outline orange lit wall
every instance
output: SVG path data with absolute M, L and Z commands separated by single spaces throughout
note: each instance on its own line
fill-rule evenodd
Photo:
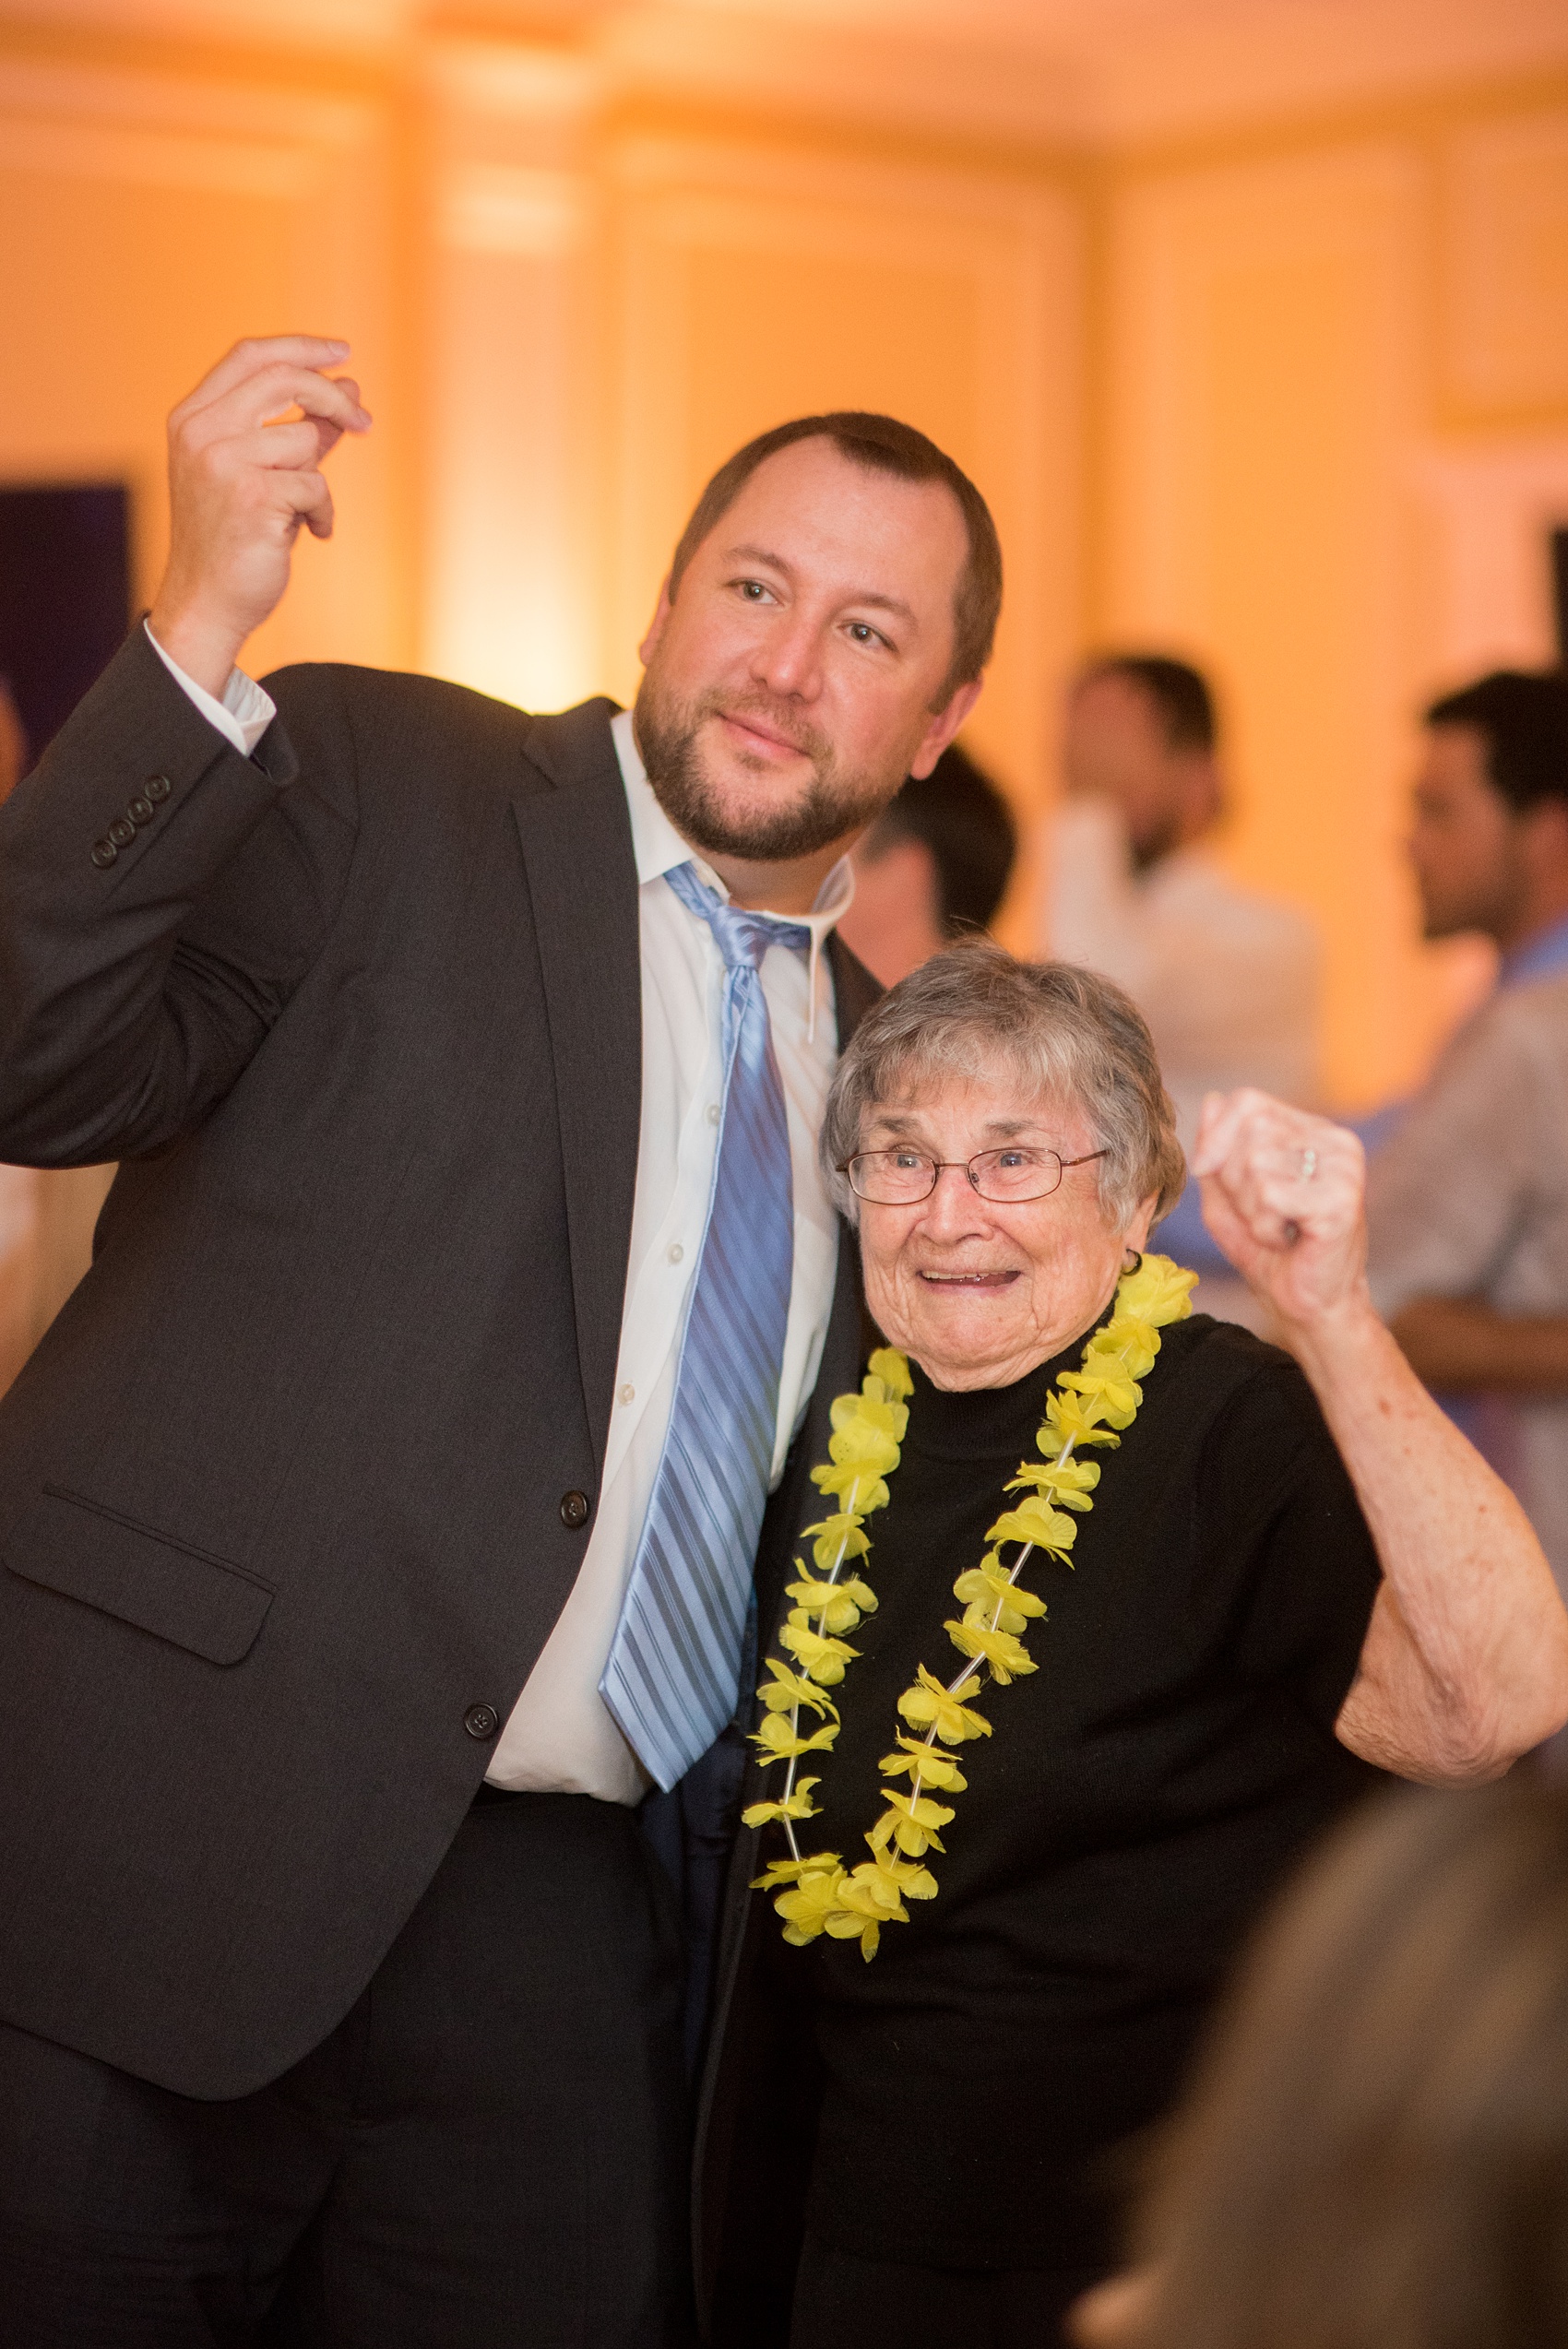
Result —
M 527 43 L 431 37 L 380 63 L 0 30 L 0 479 L 128 477 L 137 487 L 141 591 L 160 564 L 161 423 L 166 408 L 237 334 L 295 323 L 350 336 L 377 432 L 334 460 L 339 536 L 303 549 L 292 595 L 252 652 L 256 667 L 310 655 L 427 666 L 540 707 L 636 682 L 635 647 L 680 520 L 705 475 L 743 436 L 807 407 L 868 405 L 897 409 L 948 445 L 994 502 L 1009 563 L 1008 616 L 974 737 L 1032 821 L 1048 804 L 1053 707 L 1063 671 L 1086 643 L 1131 635 L 1185 647 L 1216 668 L 1229 710 L 1235 816 L 1223 850 L 1242 875 L 1313 907 L 1328 941 L 1327 1081 L 1336 1099 L 1363 1101 L 1416 1076 L 1474 967 L 1419 946 L 1396 845 L 1417 702 L 1480 659 L 1549 654 L 1542 527 L 1568 511 L 1568 80 L 1549 78 L 1178 146 L 1087 153 L 816 125 L 694 104 L 614 96 L 587 56 Z M 1032 850 L 1007 919 L 1014 943 L 1029 942 L 1039 858 Z
M 1177 641 L 1214 665 L 1229 709 L 1235 818 L 1224 850 L 1241 875 L 1313 908 L 1328 945 L 1326 1081 L 1336 1100 L 1363 1103 L 1411 1084 L 1479 972 L 1473 947 L 1421 948 L 1398 848 L 1417 708 L 1443 684 L 1500 659 L 1538 665 L 1553 658 L 1545 531 L 1568 516 L 1568 86 L 1561 82 L 1363 118 L 1312 132 L 1122 158 L 1105 178 L 1099 321 L 1097 483 L 1090 605 L 1095 631 Z

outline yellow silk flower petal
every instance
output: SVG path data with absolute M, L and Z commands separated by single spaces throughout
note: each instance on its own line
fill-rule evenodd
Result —
M 987 1662 L 997 1683 L 1004 1687 L 1014 1679 L 1030 1675 L 1039 1668 L 1016 1636 L 1001 1629 L 989 1630 L 981 1626 L 948 1620 L 943 1625 L 954 1645 L 962 1655 Z
M 946 1792 L 963 1792 L 968 1785 L 955 1758 L 936 1746 L 900 1733 L 897 1738 L 897 1750 L 882 1758 L 877 1766 L 880 1773 L 892 1775 L 904 1774 Z
M 875 1955 L 883 1923 L 909 1921 L 901 1895 L 904 1888 L 894 1869 L 874 1860 L 861 1864 L 844 1880 L 837 1889 L 838 1913 L 828 1921 L 827 1930 L 834 1938 L 860 1940 L 862 1957 L 868 1962 Z
M 897 1445 L 902 1441 L 908 1427 L 908 1406 L 885 1394 L 883 1381 L 866 1380 L 860 1394 L 837 1396 L 830 1406 L 830 1425 L 835 1432 L 849 1432 L 857 1428 L 875 1431 Z
M 876 1594 L 860 1578 L 850 1575 L 833 1583 L 810 1577 L 802 1570 L 803 1579 L 786 1585 L 788 1595 L 798 1601 L 814 1619 L 826 1615 L 827 1631 L 836 1634 L 854 1628 L 861 1616 L 876 1612 Z
M 905 1795 L 885 1786 L 880 1790 L 889 1806 L 867 1837 L 874 1852 L 883 1850 L 891 1839 L 901 1852 L 912 1858 L 920 1858 L 928 1847 L 944 1850 L 937 1830 L 950 1821 L 956 1814 L 952 1808 L 935 1802 L 923 1796 Z
M 769 1712 L 780 1712 L 802 1703 L 820 1715 L 829 1715 L 837 1720 L 837 1708 L 817 1686 L 790 1670 L 775 1657 L 765 1658 L 766 1668 L 774 1678 L 758 1688 L 757 1696 Z
M 846 1512 L 863 1516 L 885 1506 L 889 1497 L 887 1485 L 879 1474 L 873 1474 L 864 1463 L 834 1461 L 811 1468 L 810 1477 L 823 1492 L 838 1496 Z
M 790 1857 L 773 1861 L 761 1876 L 751 1880 L 750 1889 L 765 1891 L 793 1883 L 805 1875 L 824 1871 L 830 1872 L 842 1867 L 840 1857 L 837 1854 L 817 1853 L 799 1858 Z
M 790 1721 L 781 1711 L 765 1714 L 756 1732 L 751 1734 L 751 1740 L 762 1750 L 763 1767 L 775 1761 L 791 1759 L 812 1751 L 831 1750 L 839 1732 L 839 1722 L 830 1722 L 811 1735 L 802 1737 L 792 1728 Z
M 900 1400 L 909 1397 L 914 1390 L 906 1356 L 898 1349 L 889 1347 L 874 1350 L 870 1357 L 868 1367 L 870 1373 L 879 1379 L 891 1395 Z
M 1059 1393 L 1047 1398 L 1046 1416 L 1038 1438 L 1043 1451 L 1058 1452 L 1068 1442 L 1080 1449 L 1086 1444 L 1117 1446 L 1121 1438 L 1104 1428 L 1099 1403 L 1070 1393 Z
M 930 1869 L 916 1862 L 894 1858 L 885 1854 L 879 1856 L 877 1864 L 881 1870 L 891 1876 L 905 1899 L 934 1899 L 939 1888 L 936 1879 Z
M 992 1734 L 990 1723 L 964 1701 L 980 1691 L 978 1678 L 966 1679 L 956 1691 L 950 1692 L 921 1665 L 916 1685 L 907 1690 L 897 1702 L 897 1710 L 909 1726 L 918 1730 L 934 1728 L 938 1738 L 946 1745 L 955 1745 L 970 1738 Z
M 1118 1287 L 1117 1309 L 1162 1327 L 1188 1316 L 1192 1311 L 1190 1292 L 1197 1281 L 1197 1274 L 1179 1266 L 1168 1256 L 1146 1252 L 1138 1271 L 1124 1276 Z
M 1087 1513 L 1092 1507 L 1091 1494 L 1099 1481 L 1100 1470 L 1098 1462 L 1071 1459 L 1037 1463 L 1021 1463 L 1017 1475 L 1005 1489 L 1010 1491 L 1032 1486 L 1041 1499 L 1061 1509 Z
M 816 1815 L 816 1808 L 810 1798 L 812 1790 L 820 1781 L 814 1777 L 803 1777 L 798 1780 L 793 1793 L 785 1798 L 760 1802 L 750 1806 L 742 1812 L 742 1823 L 750 1829 L 778 1821 L 803 1820 Z
M 1004 1513 L 987 1531 L 986 1539 L 991 1544 L 1005 1542 L 1030 1544 L 1051 1551 L 1071 1548 L 1076 1538 L 1077 1529 L 1075 1519 L 1036 1496 L 1029 1496 L 1016 1508 Z
M 859 1651 L 841 1639 L 823 1636 L 811 1628 L 802 1610 L 791 1610 L 790 1619 L 779 1631 L 779 1643 L 794 1655 L 808 1678 L 824 1686 L 835 1686 L 843 1680 L 846 1663 L 858 1657 Z
M 785 1923 L 784 1940 L 797 1946 L 804 1946 L 823 1933 L 833 1915 L 840 1909 L 844 1870 L 835 1856 L 829 1868 L 803 1871 L 794 1885 L 780 1893 L 773 1905 Z
M 852 1414 L 844 1418 L 830 1438 L 828 1447 L 831 1459 L 837 1464 L 860 1464 L 877 1475 L 890 1473 L 898 1464 L 899 1447 L 890 1432 L 876 1425 L 870 1416 L 873 1410 L 889 1410 L 895 1406 L 873 1406 L 863 1404 L 859 1397 L 851 1398 Z M 838 1398 L 831 1407 L 836 1417 L 845 1398 Z
M 833 1572 L 845 1559 L 861 1557 L 870 1550 L 870 1538 L 861 1528 L 858 1514 L 840 1511 L 803 1528 L 803 1535 L 814 1537 L 813 1558 L 818 1570 L 826 1573 Z
M 1031 1621 L 1044 1618 L 1047 1611 L 1044 1601 L 1020 1586 L 975 1570 L 957 1580 L 955 1595 L 967 1602 L 962 1619 L 967 1628 L 991 1628 L 1014 1635 L 1023 1635 Z
M 1105 1420 L 1119 1430 L 1130 1426 L 1143 1400 L 1141 1388 L 1120 1366 L 1111 1364 L 1102 1369 L 1093 1367 L 1077 1371 L 1063 1372 L 1060 1383 L 1082 1394 L 1087 1402 L 1097 1404 Z
M 1152 1324 L 1118 1316 L 1090 1345 L 1089 1353 L 1107 1358 L 1114 1358 L 1133 1379 L 1141 1380 L 1152 1370 L 1159 1349 L 1159 1337 Z

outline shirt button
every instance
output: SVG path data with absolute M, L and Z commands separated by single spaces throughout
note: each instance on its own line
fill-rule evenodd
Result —
M 106 870 L 118 860 L 118 847 L 106 837 L 99 840 L 90 852 L 92 864 L 101 870 Z
M 146 796 L 156 805 L 168 798 L 172 789 L 171 781 L 165 775 L 155 775 L 147 778 L 144 788 Z
M 573 1489 L 567 1491 L 562 1498 L 559 1513 L 563 1524 L 570 1530 L 579 1530 L 587 1522 L 590 1513 L 590 1505 L 587 1495 L 580 1490 Z
M 684 1252 L 683 1245 L 678 1242 L 671 1244 L 668 1250 L 668 1259 L 671 1263 L 677 1264 L 683 1261 Z
M 714 1126 L 718 1126 L 720 1121 L 720 1109 L 719 1103 L 710 1103 L 707 1108 L 707 1121 Z
M 635 1400 L 636 1393 L 635 1385 L 629 1382 L 623 1384 L 619 1391 L 619 1399 L 622 1405 L 629 1405 Z
M 487 1703 L 474 1703 L 467 1709 L 463 1716 L 463 1725 L 469 1737 L 480 1741 L 487 1740 L 494 1735 L 499 1725 L 499 1717 L 495 1708 Z

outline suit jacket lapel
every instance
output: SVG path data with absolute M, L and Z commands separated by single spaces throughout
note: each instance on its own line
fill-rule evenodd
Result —
M 838 1046 L 842 1052 L 862 1016 L 885 991 L 880 984 L 845 944 L 835 931 L 829 937 L 827 952 L 834 979 Z
M 625 1293 L 639 1145 L 642 1058 L 640 946 L 636 872 L 624 789 L 608 725 L 615 705 L 599 698 L 562 716 L 533 719 L 524 743 L 529 773 L 513 801 L 535 921 L 553 1062 L 581 1378 L 599 1465 L 602 1467 Z M 854 1247 L 845 1235 L 826 1361 L 849 1369 L 860 1339 L 861 1303 Z M 835 934 L 828 943 L 841 1047 L 881 989 Z
M 597 1460 L 602 1471 L 627 1274 L 640 1132 L 641 982 L 637 881 L 628 813 L 609 722 L 615 705 L 598 699 L 560 717 L 535 719 L 525 742 L 530 773 L 513 801 L 534 917 L 553 1062 L 580 1370 Z

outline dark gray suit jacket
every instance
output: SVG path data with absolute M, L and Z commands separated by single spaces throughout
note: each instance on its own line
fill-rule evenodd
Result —
M 276 2077 L 340 2020 L 409 1914 L 451 1840 L 583 1559 L 603 1456 L 627 1265 L 639 1123 L 641 1032 L 636 877 L 606 701 L 541 719 L 422 678 L 306 667 L 269 681 L 280 715 L 250 762 L 221 742 L 167 674 L 138 629 L 0 817 L 0 1160 L 54 1166 L 120 1158 L 92 1267 L 0 1409 L 0 2017 L 192 2095 L 235 2096 Z M 873 990 L 842 951 L 834 957 L 843 1029 Z M 841 1281 L 835 1325 L 853 1326 L 853 1281 Z

